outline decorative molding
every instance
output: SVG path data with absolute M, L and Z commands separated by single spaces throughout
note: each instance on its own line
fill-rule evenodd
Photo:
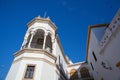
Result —
M 20 61 L 21 60 L 31 60 L 42 61 L 47 63 L 55 67 L 57 65 L 44 58 L 39 58 L 27 57 L 22 57 L 18 59 L 12 62 L 14 63 L 11 64 L 15 64 L 15 63 Z
M 52 59 L 56 61 L 57 59 L 57 57 L 53 54 L 49 53 L 46 51 L 41 49 L 29 48 L 25 48 L 19 51 L 14 54 L 14 58 L 26 52 L 37 54 L 44 54 Z
M 27 25 L 28 28 L 34 24 L 36 22 L 40 23 L 38 22 L 40 22 L 49 24 L 56 32 L 57 28 L 53 22 L 49 19 L 45 18 L 34 18 L 34 19 L 30 21 Z

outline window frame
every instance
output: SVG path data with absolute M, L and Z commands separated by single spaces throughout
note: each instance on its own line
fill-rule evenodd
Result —
M 23 80 L 34 80 L 35 75 L 36 71 L 36 64 L 26 64 L 26 66 L 24 70 Z M 31 78 L 25 78 L 26 73 L 28 66 L 34 66 L 34 68 L 33 77 Z

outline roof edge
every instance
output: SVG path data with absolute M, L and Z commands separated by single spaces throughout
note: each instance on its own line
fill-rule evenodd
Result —
M 48 23 L 56 32 L 57 28 L 56 25 L 53 23 L 49 17 L 45 18 L 43 18 L 39 16 L 34 18 L 29 22 L 27 24 L 27 28 L 28 28 L 34 24 L 35 22 L 39 22 Z

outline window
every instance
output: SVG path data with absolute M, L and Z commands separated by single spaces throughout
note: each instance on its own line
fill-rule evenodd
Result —
M 92 64 L 93 63 L 90 63 L 93 70 L 94 70 L 94 68 Z
M 82 78 L 89 78 L 90 77 L 89 70 L 86 68 L 84 67 L 80 69 L 81 77 Z
M 70 80 L 78 80 L 79 79 L 77 70 L 76 69 L 72 69 L 70 72 Z
M 96 62 L 97 60 L 97 59 L 95 55 L 94 50 L 92 53 L 95 60 Z
M 24 78 L 28 79 L 32 79 L 33 77 L 34 72 L 35 68 L 35 67 L 36 66 L 28 65 L 26 70 L 25 77 Z

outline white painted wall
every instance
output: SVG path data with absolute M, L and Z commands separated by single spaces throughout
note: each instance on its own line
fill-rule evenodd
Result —
M 106 26 L 102 26 L 104 27 L 94 28 L 92 30 L 94 33 L 98 41 L 100 41 L 102 38 L 105 32 L 106 28 Z
M 93 75 L 95 80 L 101 80 L 102 77 L 105 80 L 119 80 L 120 78 L 120 74 L 119 76 L 120 70 L 120 69 L 115 66 L 118 61 L 119 63 L 120 59 L 120 41 L 119 43 L 120 39 L 120 25 L 119 28 L 113 33 L 112 34 L 107 43 L 104 47 L 105 48 L 101 48 L 100 44 L 98 43 L 100 43 L 95 34 L 92 30 L 91 33 L 90 42 L 88 56 L 88 60 L 89 66 L 91 62 L 94 68 L 94 69 L 93 71 L 91 67 L 92 73 Z M 104 62 L 109 66 L 113 69 L 112 70 L 108 69 L 105 69 L 102 65 L 101 66 L 102 62 Z M 93 50 L 97 59 L 97 60 L 96 62 L 92 54 L 92 52 Z
M 56 80 L 56 74 L 57 76 L 55 69 L 55 65 L 54 67 L 51 65 L 44 62 L 43 63 L 42 68 L 40 69 L 42 74 L 41 75 L 40 80 Z M 37 79 L 36 78 L 36 80 L 37 80 Z
M 40 60 L 30 59 L 24 59 L 22 60 L 21 60 L 18 62 L 13 63 L 9 72 L 6 78 L 6 80 L 21 80 L 25 77 L 24 76 L 26 69 L 26 65 L 29 65 L 27 64 L 31 65 L 30 64 L 35 65 L 35 71 L 34 76 L 35 74 L 34 79 L 35 80 L 56 80 L 55 77 L 56 79 L 55 72 L 55 66 L 49 64 L 45 62 Z
M 65 74 L 66 72 L 67 74 L 66 70 L 67 72 L 66 68 L 67 70 L 67 63 L 66 63 L 64 58 L 62 54 L 63 54 L 58 43 L 56 43 L 56 48 L 57 60 L 57 64 L 59 64 L 59 55 L 60 57 L 60 62 L 62 63 Z
M 99 52 L 100 52 L 100 48 L 99 41 L 96 37 L 96 36 L 93 31 L 92 29 L 91 32 L 90 36 L 91 34 L 90 39 L 90 43 L 88 53 L 88 64 L 90 65 L 91 71 L 95 80 L 100 80 L 101 75 L 100 72 L 102 70 L 101 63 L 101 58 Z M 97 59 L 97 61 L 95 61 L 95 60 L 92 53 L 94 50 L 94 53 Z M 91 63 L 92 63 L 94 70 L 92 70 L 92 68 Z
M 120 78 L 120 74 L 119 76 L 120 70 L 120 69 L 116 67 L 117 62 L 119 62 L 120 60 L 120 27 L 118 31 L 119 32 L 117 32 L 111 36 L 111 38 L 108 43 L 104 49 L 104 50 L 101 55 L 101 56 L 104 62 L 105 60 L 106 62 L 112 69 L 113 70 L 108 70 L 104 69 L 103 72 L 102 76 L 104 76 L 105 80 L 119 80 Z M 108 74 L 109 76 L 110 77 L 107 76 Z
M 16 63 L 14 63 L 12 64 L 10 69 L 6 78 L 6 80 L 15 80 L 19 70 L 20 70 L 21 61 L 20 63 L 20 61 Z

